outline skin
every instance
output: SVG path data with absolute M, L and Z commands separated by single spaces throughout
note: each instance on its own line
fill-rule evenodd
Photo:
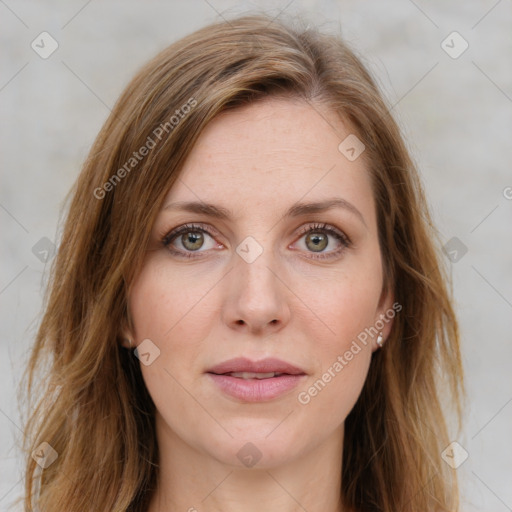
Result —
M 374 337 L 306 404 L 299 403 L 298 394 L 312 386 L 350 347 L 360 332 L 373 325 L 393 304 L 392 294 L 384 292 L 381 256 L 378 243 L 376 211 L 369 176 L 362 156 L 351 162 L 337 150 L 341 141 L 354 131 L 323 106 L 282 98 L 269 98 L 217 116 L 205 129 L 185 164 L 179 179 L 169 192 L 153 228 L 151 244 L 143 266 L 129 293 L 129 307 L 134 329 L 123 334 L 136 345 L 149 338 L 161 353 L 149 366 L 141 364 L 143 378 L 156 406 L 156 428 L 160 454 L 159 483 L 148 511 L 190 510 L 207 511 L 341 511 L 340 490 L 344 422 L 362 390 L 376 342 Z M 240 355 L 256 361 L 272 356 L 301 367 L 307 375 L 299 387 L 269 402 L 250 403 L 223 394 L 205 372 L 214 365 Z M 204 234 L 204 243 L 190 259 L 173 254 L 161 241 L 174 228 L 191 223 L 213 228 L 212 235 Z M 360 213 L 363 219 L 348 209 L 339 207 L 298 217 L 284 217 L 285 212 L 298 202 L 314 202 L 337 197 L 350 202 Z M 229 209 L 234 215 L 228 220 L 165 208 L 170 202 L 201 201 Z M 324 223 L 344 233 L 352 242 L 346 248 L 331 234 L 320 252 L 300 229 L 311 226 L 313 233 L 323 236 L 314 225 Z M 251 264 L 240 257 L 235 248 L 251 235 L 264 251 Z M 253 467 L 246 467 L 236 454 L 249 441 L 262 456 Z M 170 244 L 176 251 L 187 252 L 180 235 Z M 382 332 L 385 340 L 392 325 L 389 321 Z M 329 257 L 315 260 L 320 253 Z

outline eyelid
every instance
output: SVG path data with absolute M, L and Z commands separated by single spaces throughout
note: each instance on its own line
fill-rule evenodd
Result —
M 166 231 L 159 237 L 164 245 L 167 246 L 171 243 L 172 239 L 184 232 L 192 231 L 190 232 L 198 231 L 205 232 L 212 237 L 216 236 L 220 236 L 220 234 L 216 229 L 211 226 L 207 224 L 199 223 L 186 223 L 175 228 L 170 231 Z
M 344 232 L 333 226 L 326 223 L 322 223 L 314 222 L 306 225 L 302 227 L 298 234 L 301 236 L 310 232 L 321 231 L 326 232 L 335 236 L 339 237 L 342 241 L 348 245 L 351 245 L 352 243 L 350 239 Z
M 336 238 L 341 246 L 339 248 L 325 252 L 306 251 L 308 255 L 306 258 L 319 261 L 333 259 L 339 259 L 345 251 L 353 245 L 351 240 L 344 232 L 329 224 L 325 223 L 314 222 L 306 225 L 301 228 L 298 234 L 299 237 L 297 241 L 292 244 L 293 245 L 305 235 L 309 233 L 321 232 Z

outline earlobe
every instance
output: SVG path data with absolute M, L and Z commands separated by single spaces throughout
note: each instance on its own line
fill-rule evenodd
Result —
M 133 336 L 130 329 L 126 326 L 126 321 L 127 320 L 123 321 L 123 326 L 120 330 L 119 335 L 120 342 L 123 347 L 127 349 L 130 349 L 134 347 Z
M 388 289 L 383 289 L 379 302 L 377 314 L 374 325 L 378 331 L 378 335 L 375 339 L 376 345 L 373 350 L 376 350 L 383 347 L 390 334 L 396 314 L 401 310 L 401 305 L 398 309 L 399 304 L 394 301 L 394 293 Z
M 133 343 L 131 338 L 123 338 L 121 342 L 121 344 L 123 347 L 124 348 L 129 349 L 133 348 Z

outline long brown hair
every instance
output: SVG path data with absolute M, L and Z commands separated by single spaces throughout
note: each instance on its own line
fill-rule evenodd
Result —
M 158 474 L 158 450 L 154 427 L 154 405 L 142 379 L 138 360 L 119 343 L 121 326 L 131 325 L 127 310 L 127 293 L 142 262 L 155 216 L 202 130 L 218 113 L 270 95 L 284 95 L 327 107 L 349 122 L 366 147 L 365 156 L 376 200 L 379 238 L 385 270 L 385 282 L 404 309 L 396 317 L 384 350 L 374 353 L 365 387 L 345 423 L 341 494 L 347 508 L 356 511 L 454 511 L 459 506 L 454 472 L 442 461 L 441 452 L 450 442 L 441 404 L 447 402 L 460 417 L 462 378 L 458 329 L 434 231 L 418 175 L 397 127 L 371 76 L 347 44 L 338 38 L 255 14 L 210 25 L 171 45 L 147 64 L 128 85 L 96 139 L 75 186 L 48 289 L 44 313 L 26 373 L 29 413 L 24 440 L 27 455 L 25 507 L 26 511 L 146 511 Z M 35 449 L 43 458 L 58 455 L 44 470 L 33 455 Z

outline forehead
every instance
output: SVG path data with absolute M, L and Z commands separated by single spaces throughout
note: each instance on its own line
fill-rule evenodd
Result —
M 339 196 L 356 203 L 361 209 L 365 209 L 363 203 L 367 203 L 367 214 L 371 213 L 373 201 L 369 176 L 363 157 L 351 161 L 339 151 L 338 146 L 348 136 L 354 133 L 350 126 L 323 105 L 309 104 L 303 101 L 278 98 L 267 98 L 234 110 L 223 112 L 210 122 L 200 136 L 184 165 L 179 179 L 170 191 L 164 204 L 170 201 L 201 201 L 224 204 L 233 211 L 242 210 L 248 212 L 255 208 L 275 210 L 278 203 L 284 207 L 301 200 L 320 200 L 328 197 Z

